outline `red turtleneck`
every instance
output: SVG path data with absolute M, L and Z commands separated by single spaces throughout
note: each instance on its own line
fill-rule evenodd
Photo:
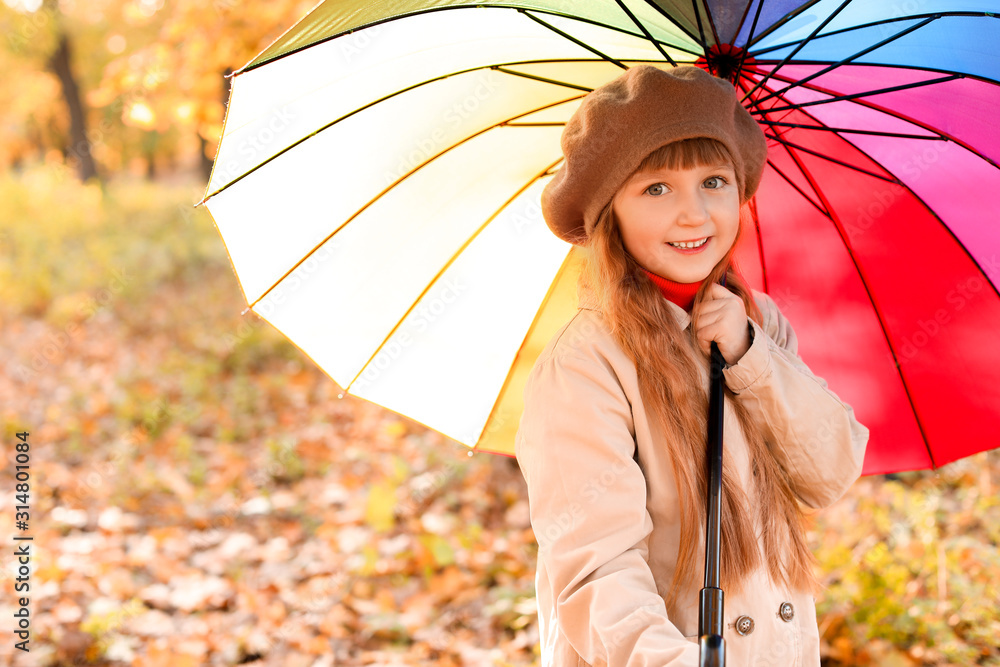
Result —
M 697 292 L 704 280 L 693 283 L 680 283 L 666 279 L 643 268 L 643 270 L 660 290 L 664 297 L 681 307 L 686 311 L 690 312 Z

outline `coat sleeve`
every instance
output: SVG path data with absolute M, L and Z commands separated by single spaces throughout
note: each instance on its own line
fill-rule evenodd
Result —
M 635 444 L 630 404 L 608 360 L 577 351 L 568 354 L 557 352 L 536 362 L 525 388 L 525 408 L 516 438 L 515 456 L 527 484 L 530 520 L 538 545 L 539 567 L 544 567 L 559 628 L 581 658 L 591 665 L 693 667 L 698 664 L 698 646 L 684 638 L 668 617 L 648 563 L 647 541 L 654 525 L 646 507 L 646 480 L 634 457 Z
M 855 419 L 854 410 L 829 389 L 826 381 L 814 375 L 797 355 L 798 345 L 794 330 L 769 295 L 761 293 L 764 329 L 752 320 L 753 340 L 749 349 L 734 365 L 723 370 L 726 384 L 759 419 L 772 452 L 789 476 L 793 491 L 808 506 L 819 509 L 828 506 L 841 498 L 861 473 L 870 431 Z

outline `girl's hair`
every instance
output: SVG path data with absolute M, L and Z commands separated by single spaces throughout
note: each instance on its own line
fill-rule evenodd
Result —
M 591 283 L 605 318 L 618 344 L 636 364 L 639 386 L 648 413 L 661 427 L 665 447 L 670 453 L 680 498 L 680 549 L 667 606 L 673 604 L 681 583 L 693 580 L 698 551 L 705 542 L 698 538 L 705 523 L 708 474 L 706 467 L 708 394 L 702 390 L 700 366 L 708 365 L 708 357 L 697 344 L 695 321 L 686 334 L 678 326 L 658 288 L 626 250 L 610 201 L 601 213 L 587 244 L 586 268 L 580 278 Z M 721 517 L 721 586 L 736 595 L 750 573 L 764 561 L 774 581 L 814 593 L 818 586 L 812 567 L 815 561 L 804 539 L 804 514 L 792 492 L 787 474 L 774 458 L 751 411 L 724 385 L 745 435 L 756 494 L 752 499 L 741 488 L 730 457 L 724 457 Z M 698 138 L 670 143 L 648 155 L 636 170 L 690 168 L 699 164 L 734 163 L 726 148 L 715 140 Z M 731 261 L 744 224 L 750 224 L 747 206 L 742 206 L 740 228 L 732 248 L 710 273 L 695 295 L 694 318 L 709 288 L 725 274 L 727 288 L 741 298 L 751 319 L 763 326 L 761 313 L 748 286 Z M 754 518 L 763 530 L 763 554 L 759 551 Z

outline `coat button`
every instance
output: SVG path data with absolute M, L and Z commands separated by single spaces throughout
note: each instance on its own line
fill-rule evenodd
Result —
M 794 617 L 794 609 L 792 604 L 788 602 L 783 602 L 780 606 L 779 610 L 779 614 L 782 619 L 786 622 L 791 622 Z
M 739 635 L 745 636 L 753 632 L 754 628 L 754 621 L 750 616 L 742 615 L 736 619 L 735 624 L 736 630 Z

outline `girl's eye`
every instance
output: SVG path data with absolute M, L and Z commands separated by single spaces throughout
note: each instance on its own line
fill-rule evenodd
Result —
M 724 186 L 727 181 L 723 178 L 718 176 L 714 176 L 706 179 L 705 184 L 709 185 L 709 189 L 718 189 Z
M 657 183 L 650 186 L 646 189 L 646 192 L 655 196 L 656 196 L 665 192 L 665 185 L 661 183 Z M 654 191 L 654 189 L 659 189 L 658 191 Z

